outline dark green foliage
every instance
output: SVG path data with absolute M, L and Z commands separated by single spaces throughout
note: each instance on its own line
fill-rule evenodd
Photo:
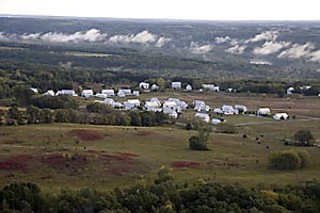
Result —
M 270 168 L 274 169 L 283 170 L 291 170 L 304 168 L 307 166 L 310 159 L 308 152 L 304 150 L 296 150 L 292 149 L 290 150 L 286 150 L 273 152 L 270 156 L 269 159 Z
M 136 111 L 132 111 L 130 112 L 131 124 L 133 126 L 141 126 L 142 124 L 142 120 L 140 114 Z
M 105 104 L 96 102 L 95 103 L 91 103 L 87 105 L 87 111 L 95 113 L 106 114 L 112 113 L 114 110 L 109 106 Z
M 314 144 L 315 140 L 314 136 L 312 135 L 311 131 L 306 129 L 307 130 L 300 130 L 294 134 L 294 140 L 295 140 L 297 145 L 302 146 L 310 146 Z
M 195 150 L 208 150 L 207 141 L 206 141 L 202 139 L 198 136 L 191 136 L 189 139 L 189 145 L 190 149 Z
M 18 86 L 14 88 L 13 94 L 16 100 L 20 105 L 25 106 L 31 104 L 31 100 L 33 96 L 35 93 L 29 88 L 31 87 L 23 86 Z
M 78 102 L 74 99 L 72 97 L 64 96 L 46 96 L 41 95 L 37 96 L 33 96 L 32 101 L 31 99 L 31 104 L 39 108 L 60 109 L 74 109 L 78 107 Z
M 0 192 L 0 201 L 1 205 L 0 210 L 3 208 L 3 210 L 7 208 L 7 209 L 18 210 L 24 212 L 43 212 L 42 208 L 44 202 L 42 196 L 41 198 L 40 190 L 38 186 L 32 183 L 15 183 L 10 185 L 3 188 Z M 1 206 L 5 206 L 5 208 L 4 208 Z
M 192 184 L 180 183 L 182 184 L 175 183 L 170 176 L 166 167 L 159 171 L 156 184 L 146 185 L 139 185 L 126 189 L 121 189 L 117 188 L 110 192 L 105 192 L 87 188 L 78 190 L 62 189 L 58 194 L 42 194 L 36 185 L 28 183 L 17 183 L 4 187 L 0 192 L 0 212 L 59 212 L 70 213 L 77 212 L 81 213 L 90 212 L 196 212 L 293 212 L 319 212 L 320 206 L 320 181 L 309 181 L 305 185 L 280 187 L 262 186 L 251 189 L 243 187 L 237 184 L 223 185 L 219 183 L 209 182 L 199 182 Z

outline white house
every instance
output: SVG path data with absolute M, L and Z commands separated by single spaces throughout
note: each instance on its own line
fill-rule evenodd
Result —
M 193 101 L 194 109 L 194 110 L 199 112 L 202 111 L 208 111 L 206 112 L 210 111 L 210 107 L 207 105 L 206 105 L 204 101 L 199 100 L 195 100 Z
M 154 84 L 151 86 L 151 90 L 154 91 L 159 90 L 159 86 L 156 84 Z
M 159 99 L 155 97 L 154 97 L 149 100 L 152 102 L 156 102 L 159 108 L 160 106 L 161 108 L 161 103 Z
M 186 110 L 188 106 L 188 104 L 184 101 L 182 101 L 176 98 L 169 98 L 168 101 L 172 101 L 176 103 L 177 107 L 181 109 L 182 110 Z
M 295 90 L 293 87 L 289 87 L 287 90 L 287 94 L 293 94 Z
M 188 84 L 186 87 L 186 91 L 192 91 L 192 86 Z
M 220 87 L 218 86 L 213 85 L 215 84 L 202 84 L 202 88 L 206 90 L 217 92 L 221 91 L 220 90 Z
M 55 94 L 53 90 L 48 90 L 47 92 L 42 95 L 54 96 Z
M 223 105 L 221 109 L 223 112 L 223 113 L 227 115 L 238 114 L 238 110 L 234 109 L 233 106 L 229 105 Z
M 181 82 L 172 82 L 172 89 L 177 89 L 175 90 L 181 89 Z
M 117 94 L 119 97 L 123 97 L 118 95 L 120 94 L 121 95 L 125 94 L 124 95 L 124 96 L 128 96 L 133 94 L 132 93 L 131 89 L 119 89 Z
M 222 123 L 220 119 L 215 118 L 211 120 L 211 122 L 213 125 L 217 125 Z
M 163 109 L 163 113 L 175 118 L 179 117 L 178 116 L 178 113 L 176 108 L 169 107 L 165 107 L 164 105 Z
M 74 96 L 78 96 L 74 90 L 70 90 L 65 89 L 57 91 L 56 95 L 58 96 L 59 95 Z
M 120 102 L 114 102 L 114 103 L 113 107 L 117 109 L 120 109 L 124 107 L 122 103 Z
M 36 88 L 31 88 L 29 89 L 35 93 L 39 93 L 38 89 Z
M 124 91 L 118 91 L 117 96 L 120 97 L 125 97 L 126 95 Z
M 115 103 L 113 99 L 111 98 L 105 98 L 103 101 L 99 100 L 95 100 L 94 102 L 102 103 L 110 106 L 114 107 L 114 103 Z
M 213 89 L 214 92 L 220 92 L 220 87 L 218 86 L 214 86 Z
M 172 101 L 166 101 L 163 103 L 163 107 L 165 107 L 177 109 L 177 105 L 176 102 Z
M 214 85 L 212 84 L 202 84 L 202 88 L 206 90 L 213 91 L 214 87 Z
M 101 94 L 104 94 L 108 96 L 106 97 L 111 97 L 115 96 L 115 91 L 112 89 L 103 89 L 101 92 Z
M 215 113 L 219 115 L 225 114 L 224 113 L 221 108 L 216 108 L 212 111 Z
M 161 107 L 160 109 L 159 107 L 160 107 L 157 102 L 153 101 L 146 101 L 145 104 L 144 109 L 147 111 L 154 111 L 152 112 L 162 111 Z
M 91 97 L 95 94 L 93 94 L 93 90 L 91 89 L 85 89 L 87 90 L 83 90 L 81 93 L 81 96 L 84 97 L 89 98 L 87 97 Z
M 260 116 L 266 116 L 271 114 L 271 112 L 270 108 L 260 108 L 259 110 L 258 108 L 257 115 Z
M 227 88 L 226 91 L 228 93 L 232 93 L 234 91 L 233 88 Z
M 98 93 L 97 92 L 95 96 L 99 98 L 103 98 L 104 99 L 108 97 L 108 95 L 106 94 Z
M 150 84 L 145 82 L 140 82 L 139 85 L 139 87 L 145 90 L 149 89 Z
M 140 92 L 138 91 L 133 91 L 132 94 L 134 96 L 139 96 L 140 94 Z
M 197 113 L 196 112 L 195 117 L 200 119 L 205 122 L 208 123 L 210 122 L 210 116 L 208 114 L 204 113 Z
M 130 99 L 132 100 L 128 100 L 124 102 L 124 108 L 127 110 L 137 109 L 137 107 L 140 107 L 140 100 L 136 99 Z
M 274 120 L 287 120 L 289 117 L 287 113 L 276 113 L 273 117 Z
M 247 112 L 247 107 L 243 105 L 236 105 L 235 104 L 234 109 L 238 110 L 238 113 L 243 113 Z

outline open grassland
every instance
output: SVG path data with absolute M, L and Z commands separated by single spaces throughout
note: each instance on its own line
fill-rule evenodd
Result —
M 290 116 L 297 117 L 286 121 L 275 121 L 270 118 L 265 118 L 246 115 L 234 115 L 224 116 L 227 121 L 225 125 L 230 126 L 235 130 L 236 134 L 229 134 L 219 133 L 219 127 L 215 126 L 209 142 L 210 151 L 193 151 L 189 149 L 188 138 L 197 132 L 189 131 L 174 126 L 145 128 L 141 127 L 124 127 L 63 124 L 12 126 L 0 126 L 0 186 L 19 181 L 29 181 L 37 183 L 47 190 L 57 190 L 62 187 L 80 188 L 86 186 L 90 186 L 108 189 L 116 187 L 124 187 L 139 183 L 147 183 L 155 180 L 157 171 L 163 166 L 169 167 L 173 176 L 176 180 L 194 181 L 199 178 L 216 180 L 222 182 L 237 182 L 250 186 L 260 183 L 273 184 L 301 183 L 320 176 L 320 170 L 319 147 L 305 147 L 311 157 L 311 164 L 303 170 L 289 171 L 278 171 L 268 169 L 268 157 L 270 153 L 276 150 L 303 148 L 283 145 L 283 139 L 290 139 L 296 131 L 303 129 L 310 129 L 320 145 L 320 97 L 308 97 L 292 96 L 288 99 L 254 94 L 234 94 L 203 92 L 186 92 L 168 91 L 159 93 L 143 93 L 138 99 L 147 100 L 154 96 L 163 101 L 170 97 L 177 98 L 191 104 L 193 100 L 203 100 L 213 108 L 227 104 L 231 105 L 240 104 L 246 105 L 250 111 L 254 111 L 260 107 L 270 107 L 273 112 L 288 112 Z M 177 122 L 194 117 L 195 112 L 189 108 Z M 92 102 L 94 98 L 85 99 L 78 97 L 82 106 Z M 132 97 L 120 98 L 114 99 L 122 101 Z
M 268 169 L 267 160 L 269 155 L 272 151 L 292 148 L 297 148 L 283 145 L 281 139 L 291 137 L 298 130 L 302 128 L 309 128 L 316 138 L 320 139 L 320 121 L 316 120 L 299 118 L 287 121 L 276 122 L 269 118 L 259 118 L 240 115 L 227 118 L 236 127 L 238 134 L 226 134 L 215 132 L 211 134 L 209 151 L 191 151 L 188 147 L 188 138 L 196 132 L 169 127 L 158 127 L 152 128 L 100 126 L 64 124 L 16 126 L 0 127 L 0 186 L 17 181 L 28 181 L 35 182 L 49 190 L 57 190 L 61 187 L 80 187 L 89 186 L 107 188 L 128 186 L 137 183 L 144 183 L 152 181 L 160 167 L 164 165 L 171 168 L 171 172 L 175 179 L 193 181 L 199 178 L 207 178 L 223 182 L 239 182 L 250 186 L 258 183 L 277 184 L 300 183 L 320 176 L 320 170 L 319 147 L 306 147 L 311 157 L 311 164 L 306 169 L 294 171 L 277 171 Z M 243 134 L 247 134 L 247 138 L 243 138 Z

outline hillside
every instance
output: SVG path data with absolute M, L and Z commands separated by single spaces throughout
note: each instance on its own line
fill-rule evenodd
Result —
M 142 73 L 152 73 L 166 77 L 175 76 L 198 77 L 223 80 L 227 79 L 252 79 L 259 80 L 263 79 L 276 80 L 280 79 L 290 81 L 295 80 L 320 79 L 319 65 L 320 61 L 319 41 L 320 23 L 316 22 L 226 22 L 143 20 L 117 19 L 88 19 L 40 17 L 1 17 L 0 22 L 1 29 L 0 36 L 0 61 L 6 61 L 23 62 L 54 66 L 67 64 L 74 68 L 85 68 L 137 72 Z

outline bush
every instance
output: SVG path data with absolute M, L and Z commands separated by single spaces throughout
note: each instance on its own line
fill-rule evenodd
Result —
M 270 156 L 269 159 L 270 168 L 282 170 L 291 170 L 303 168 L 307 166 L 310 158 L 308 152 L 304 150 L 296 150 L 290 149 L 292 150 L 286 150 L 273 152 Z
M 191 136 L 189 139 L 189 145 L 190 149 L 195 150 L 208 150 L 207 141 L 205 141 L 198 136 Z
M 312 146 L 314 144 L 315 140 L 314 136 L 312 135 L 311 131 L 306 129 L 307 130 L 299 130 L 299 131 L 295 133 L 294 138 L 295 142 L 296 140 L 297 145 L 304 146 Z

